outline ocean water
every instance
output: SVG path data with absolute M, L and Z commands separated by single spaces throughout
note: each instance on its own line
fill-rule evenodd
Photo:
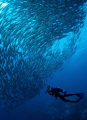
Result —
M 86 88 L 87 82 L 87 38 L 87 5 L 86 0 L 78 1 L 79 0 L 74 1 L 68 0 L 67 1 L 63 0 L 53 0 L 49 1 L 41 0 L 16 0 L 10 1 L 12 0 L 1 0 L 0 3 L 0 120 L 74 120 L 87 120 L 87 86 Z M 50 94 L 45 94 L 46 89 L 49 84 L 52 87 L 59 87 L 67 91 L 67 93 L 73 94 L 74 93 L 84 93 L 84 97 L 80 102 L 76 103 L 70 103 L 62 101 L 60 98 L 55 99 L 55 97 L 48 95 Z M 72 99 L 77 99 L 75 98 L 69 98 Z

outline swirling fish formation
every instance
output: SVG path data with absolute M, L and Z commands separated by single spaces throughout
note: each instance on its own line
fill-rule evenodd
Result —
M 78 0 L 74 1 L 70 0 L 61 0 L 50 0 L 52 1 L 46 0 L 12 0 L 14 1 L 8 0 L 6 1 L 2 0 L 0 3 L 0 104 L 3 108 L 11 110 L 12 109 L 24 103 L 24 102 L 33 98 L 38 94 L 43 87 L 46 79 L 51 76 L 51 74 L 55 71 L 56 71 L 62 67 L 64 61 L 71 57 L 75 52 L 76 50 L 76 45 L 75 47 L 77 40 L 73 37 L 71 37 L 68 41 L 64 39 L 67 35 L 69 33 L 75 34 L 83 25 L 83 21 L 82 21 L 84 17 L 85 16 L 83 7 L 82 7 L 85 2 L 85 0 L 81 1 L 78 2 Z

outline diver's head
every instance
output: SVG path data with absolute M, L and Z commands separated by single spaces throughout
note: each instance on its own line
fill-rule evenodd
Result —
M 47 91 L 50 92 L 52 91 L 53 87 L 47 86 Z
M 47 86 L 47 89 L 51 88 L 49 87 L 51 86 Z
M 47 89 L 45 93 L 49 92 L 50 86 L 48 84 Z

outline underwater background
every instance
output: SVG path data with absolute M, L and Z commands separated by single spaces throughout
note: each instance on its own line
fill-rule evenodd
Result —
M 74 0 L 76 1 L 68 0 L 0 0 L 0 120 L 74 120 L 87 120 L 87 86 L 86 88 L 87 82 L 87 23 L 87 4 L 86 0 Z M 63 102 L 60 98 L 54 99 L 56 98 L 45 93 L 46 89 L 49 84 L 52 87 L 59 87 L 65 90 L 69 93 L 84 93 L 84 98 L 80 102 L 76 103 L 69 103 Z

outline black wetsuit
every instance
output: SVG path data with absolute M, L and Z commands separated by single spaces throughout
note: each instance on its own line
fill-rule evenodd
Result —
M 59 88 L 48 88 L 46 92 L 47 92 L 51 95 L 55 95 L 56 100 L 57 98 L 58 97 L 64 101 L 67 102 L 77 103 L 78 102 L 82 99 L 84 94 L 83 93 L 73 94 L 67 94 L 66 95 L 67 91 L 65 91 Z M 78 99 L 74 101 L 75 100 L 68 100 L 64 97 L 74 96 L 75 96 L 75 95 L 79 97 Z

